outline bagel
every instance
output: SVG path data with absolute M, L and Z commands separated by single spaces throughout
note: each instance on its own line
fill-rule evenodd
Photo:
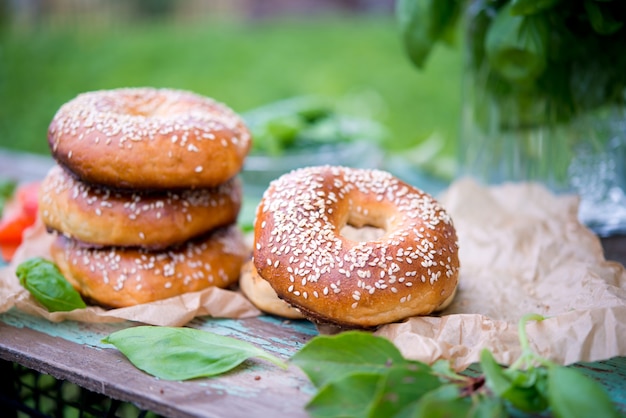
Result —
M 118 191 L 85 183 L 73 177 L 58 165 L 54 165 L 42 182 L 40 190 L 39 211 L 44 224 L 51 230 L 55 230 L 67 236 L 94 246 L 141 246 L 151 249 L 161 249 L 175 245 L 219 227 L 236 222 L 241 205 L 242 191 L 240 180 L 236 177 L 216 187 L 209 189 L 191 189 L 153 193 Z
M 52 258 L 66 279 L 89 301 L 107 308 L 121 308 L 168 298 L 214 286 L 222 288 L 228 287 L 237 282 L 243 263 L 249 258 L 250 252 L 239 229 L 235 226 L 217 229 L 203 238 L 187 242 L 179 247 L 156 252 L 138 248 L 109 247 L 101 249 L 84 247 L 77 241 L 58 234 L 51 245 Z
M 48 140 L 52 156 L 84 182 L 119 188 L 140 189 L 204 188 L 216 186 L 230 179 L 240 171 L 251 144 L 251 136 L 242 119 L 228 107 L 211 99 L 186 91 L 145 87 L 95 91 L 81 94 L 60 107 L 49 125 Z
M 459 265 L 457 235 L 450 216 L 433 197 L 383 171 L 326 166 L 297 169 L 273 181 L 265 192 L 256 212 L 254 235 L 253 260 L 259 275 L 269 283 L 279 297 L 300 311 L 306 317 L 314 322 L 348 328 L 373 328 L 413 316 L 429 314 L 451 301 L 458 282 Z M 355 240 L 345 237 L 341 231 L 347 224 L 356 227 L 370 226 L 384 230 L 382 236 L 363 240 Z
M 301 319 L 305 317 L 297 310 L 284 301 L 278 298 L 275 292 L 268 282 L 259 276 L 257 271 L 251 259 L 244 264 L 239 281 L 239 285 L 242 292 L 258 309 L 266 313 L 290 319 Z

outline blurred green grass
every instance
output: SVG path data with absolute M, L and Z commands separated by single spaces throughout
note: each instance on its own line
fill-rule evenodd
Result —
M 240 113 L 270 102 L 300 95 L 318 95 L 335 100 L 344 111 L 374 118 L 390 129 L 390 139 L 384 144 L 388 150 L 401 152 L 419 145 L 429 138 L 442 142 L 436 157 L 447 158 L 454 154 L 460 104 L 460 61 L 456 50 L 437 49 L 422 73 L 410 65 L 403 52 L 394 16 L 362 16 L 344 17 L 285 18 L 278 20 L 209 22 L 189 24 L 137 23 L 104 28 L 41 26 L 32 30 L 5 29 L 0 36 L 0 147 L 47 154 L 46 132 L 47 127 L 56 110 L 65 102 L 84 91 L 131 86 L 150 86 L 188 89 L 224 102 Z

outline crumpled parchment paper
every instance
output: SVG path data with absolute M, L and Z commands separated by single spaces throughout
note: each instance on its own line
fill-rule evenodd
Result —
M 532 348 L 541 355 L 563 364 L 581 361 L 594 361 L 626 354 L 626 271 L 621 264 L 605 260 L 599 238 L 577 220 L 578 199 L 573 196 L 555 196 L 539 185 L 527 183 L 485 187 L 470 180 L 459 180 L 452 184 L 439 199 L 452 216 L 459 236 L 461 270 L 458 291 L 454 301 L 445 311 L 433 316 L 411 318 L 401 323 L 385 325 L 375 332 L 393 341 L 406 357 L 431 363 L 439 359 L 448 359 L 460 371 L 478 360 L 481 349 L 489 348 L 501 364 L 511 364 L 520 354 L 517 325 L 523 314 L 536 313 L 549 317 L 543 321 L 527 323 L 527 331 Z M 0 269 L 0 313 L 13 307 L 55 321 L 68 319 L 91 322 L 131 320 L 156 325 L 181 326 L 196 316 L 207 315 L 218 317 L 241 318 L 259 315 L 259 311 L 238 291 L 210 289 L 170 299 L 129 308 L 108 310 L 92 307 L 67 313 L 50 313 L 40 307 L 20 285 L 14 273 L 19 262 L 36 255 L 47 257 L 50 237 L 39 223 L 27 232 L 24 242 L 10 266 Z
M 548 318 L 540 322 L 529 322 L 526 328 L 532 349 L 541 355 L 563 364 L 581 361 L 595 361 L 626 354 L 626 271 L 621 264 L 605 260 L 600 239 L 577 220 L 578 199 L 574 196 L 555 196 L 539 185 L 525 183 L 486 187 L 466 178 L 452 184 L 439 199 L 454 221 L 459 241 L 461 266 L 458 291 L 454 302 L 438 316 L 412 318 L 402 323 L 383 326 L 376 333 L 392 340 L 407 357 L 431 363 L 439 359 L 450 359 L 456 369 L 463 369 L 479 359 L 482 348 L 489 348 L 502 364 L 511 364 L 521 354 L 517 328 L 519 319 L 526 313 L 538 313 Z

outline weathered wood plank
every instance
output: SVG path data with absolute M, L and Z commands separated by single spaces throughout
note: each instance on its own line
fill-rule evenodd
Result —
M 250 360 L 231 372 L 219 377 L 180 382 L 166 381 L 157 379 L 138 370 L 116 349 L 77 343 L 25 327 L 21 328 L 8 325 L 0 321 L 0 358 L 18 363 L 24 366 L 59 379 L 69 381 L 89 390 L 126 402 L 131 402 L 141 408 L 172 417 L 215 417 L 227 415 L 232 417 L 271 416 L 282 414 L 292 417 L 307 416 L 304 406 L 313 390 L 308 380 L 299 369 L 292 366 L 286 371 L 264 361 Z M 281 342 L 280 329 L 275 333 L 268 335 L 261 331 L 255 337 L 267 347 L 275 346 L 274 353 L 286 360 L 302 343 L 294 343 L 292 347 Z M 265 325 L 262 319 L 245 324 L 250 329 L 262 330 Z M 308 335 L 294 335 L 289 329 L 283 329 L 295 341 L 309 339 Z

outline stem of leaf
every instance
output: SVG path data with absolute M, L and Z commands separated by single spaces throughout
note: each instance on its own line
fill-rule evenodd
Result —
M 532 366 L 532 362 L 548 366 L 553 364 L 532 351 L 526 331 L 526 323 L 529 321 L 541 321 L 545 319 L 542 315 L 531 313 L 523 315 L 518 324 L 518 335 L 522 352 L 520 356 L 507 370 L 514 371 L 524 366 L 527 367 Z
M 530 313 L 531 314 L 526 314 L 522 317 L 518 323 L 518 334 L 521 347 L 523 351 L 530 351 L 530 347 L 529 342 L 526 331 L 526 323 L 529 321 L 541 321 L 546 318 L 538 314 Z

